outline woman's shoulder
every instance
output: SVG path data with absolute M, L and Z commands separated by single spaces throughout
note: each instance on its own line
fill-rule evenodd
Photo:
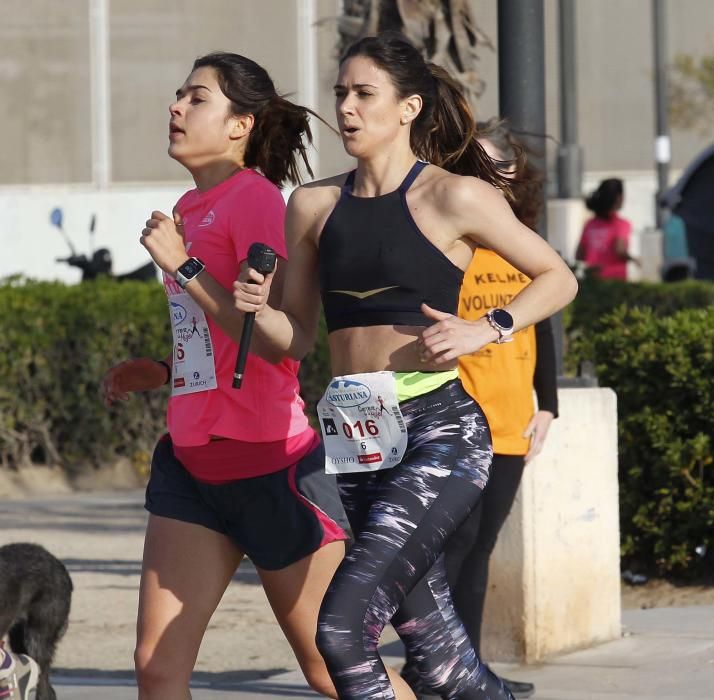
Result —
M 613 221 L 619 230 L 629 230 L 633 227 L 631 223 L 627 218 L 622 217 L 618 214 L 614 214 Z
M 270 196 L 282 196 L 280 188 L 261 173 L 251 168 L 248 168 L 240 173 L 240 177 L 236 178 L 233 189 L 237 192 L 250 192 L 251 195 L 258 194 L 264 194 Z
M 475 176 L 455 174 L 432 164 L 426 171 L 424 186 L 428 188 L 430 197 L 439 209 L 445 213 L 455 213 L 467 211 L 472 214 L 476 210 L 496 204 L 502 204 L 506 201 L 503 193 L 491 184 Z
M 247 169 L 239 174 L 230 184 L 228 188 L 221 194 L 221 198 L 232 210 L 243 213 L 252 211 L 257 214 L 268 209 L 285 210 L 285 200 L 280 189 L 262 174 L 251 169 Z
M 342 186 L 350 173 L 343 173 L 338 175 L 304 184 L 298 187 L 291 193 L 288 205 L 291 210 L 297 212 L 321 210 L 327 207 L 332 208 L 340 197 Z
M 197 199 L 199 193 L 198 192 L 197 188 L 193 188 L 188 190 L 181 195 L 174 206 L 174 210 L 178 210 L 181 211 L 187 207 L 193 200 Z

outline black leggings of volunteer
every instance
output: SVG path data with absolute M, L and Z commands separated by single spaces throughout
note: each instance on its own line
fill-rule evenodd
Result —
M 493 459 L 490 477 L 481 497 L 470 514 L 457 529 L 448 542 L 445 551 L 446 572 L 456 611 L 464 625 L 476 654 L 480 656 L 481 628 L 488 581 L 489 560 L 495 546 L 498 535 L 513 505 L 524 470 L 524 457 L 519 455 L 503 455 L 496 454 Z

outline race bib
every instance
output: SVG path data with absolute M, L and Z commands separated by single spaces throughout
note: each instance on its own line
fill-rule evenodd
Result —
M 206 317 L 203 311 L 190 295 L 182 290 L 180 293 L 169 294 L 168 299 L 172 325 L 173 339 L 172 396 L 178 396 L 217 388 L 213 346 Z
M 317 406 L 326 457 L 325 471 L 329 474 L 370 472 L 394 467 L 401 462 L 407 446 L 407 430 L 398 404 L 396 383 L 393 372 L 384 371 L 341 376 L 333 378 Z

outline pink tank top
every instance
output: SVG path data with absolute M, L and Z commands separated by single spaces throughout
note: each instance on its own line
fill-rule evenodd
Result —
M 615 279 L 626 280 L 627 274 L 627 263 L 617 255 L 615 246 L 618 239 L 628 245 L 631 231 L 631 224 L 626 220 L 614 214 L 608 219 L 593 217 L 585 225 L 582 236 L 582 245 L 585 263 L 589 266 L 597 267 L 599 276 L 605 279 Z

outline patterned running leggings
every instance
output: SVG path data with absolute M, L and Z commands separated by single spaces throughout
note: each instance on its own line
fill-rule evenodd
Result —
M 508 700 L 512 697 L 501 681 L 477 658 L 463 626 L 454 611 L 441 554 L 450 535 L 471 511 L 487 482 L 492 455 L 489 430 L 483 413 L 457 380 L 401 404 L 409 436 L 406 454 L 398 467 L 371 473 L 349 474 L 338 477 L 342 499 L 356 539 L 332 581 L 322 605 L 318 622 L 317 643 L 341 699 L 390 699 L 396 697 L 376 648 L 382 631 L 390 619 L 419 668 L 423 684 L 441 697 L 481 700 Z M 409 606 L 399 608 L 411 591 Z

